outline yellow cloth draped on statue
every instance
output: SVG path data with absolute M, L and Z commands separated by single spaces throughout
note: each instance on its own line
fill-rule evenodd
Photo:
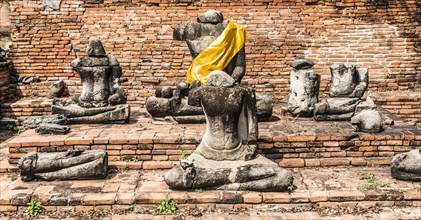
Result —
M 237 24 L 230 20 L 228 20 L 228 24 L 220 36 L 217 37 L 212 44 L 201 52 L 193 61 L 187 73 L 187 77 L 186 82 L 191 84 L 193 81 L 198 80 L 200 81 L 202 85 L 205 85 L 207 76 L 209 73 L 215 70 L 224 70 L 233 58 L 243 47 L 247 38 L 250 36 L 246 29 L 241 25 Z

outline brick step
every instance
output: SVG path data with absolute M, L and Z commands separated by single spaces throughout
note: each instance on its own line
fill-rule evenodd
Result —
M 218 207 L 251 208 L 265 207 L 269 209 L 276 207 L 331 207 L 335 206 L 360 207 L 421 206 L 421 194 L 419 190 L 420 185 L 416 183 L 393 180 L 389 174 L 390 168 L 386 166 L 370 167 L 345 167 L 311 168 L 296 168 L 290 169 L 294 176 L 294 190 L 287 192 L 249 192 L 212 190 L 196 191 L 174 191 L 169 189 L 163 179 L 166 170 L 121 171 L 111 174 L 103 180 L 36 182 L 22 182 L 15 173 L 2 177 L 2 192 L 0 196 L 0 211 L 13 211 L 26 208 L 28 201 L 40 201 L 48 211 L 72 207 L 78 209 L 114 209 L 130 207 L 156 209 L 156 205 L 163 201 L 167 197 L 175 200 L 180 208 L 187 207 L 214 206 Z M 381 187 L 373 184 L 362 178 L 367 173 L 372 175 L 376 180 L 388 185 Z
M 311 119 L 300 118 L 295 119 L 284 116 L 279 116 L 281 120 L 259 123 L 258 152 L 278 163 L 286 167 L 301 167 L 312 166 L 389 164 L 391 159 L 394 155 L 414 149 L 421 145 L 421 131 L 412 126 L 396 119 L 394 126 L 388 127 L 383 132 L 376 134 L 369 134 L 356 132 L 349 122 L 316 122 Z M 167 167 L 170 163 L 178 162 L 182 151 L 192 152 L 200 142 L 205 130 L 205 124 L 194 125 L 182 124 L 175 125 L 171 124 L 161 125 L 154 124 L 151 119 L 138 114 L 130 124 L 118 125 L 71 125 L 71 133 L 64 135 L 37 135 L 34 130 L 29 130 L 10 140 L 7 144 L 9 151 L 9 160 L 10 164 L 16 164 L 21 157 L 29 152 L 58 152 L 70 150 L 79 150 L 100 149 L 107 150 L 110 162 L 115 161 L 143 161 L 144 165 L 154 161 L 159 161 Z

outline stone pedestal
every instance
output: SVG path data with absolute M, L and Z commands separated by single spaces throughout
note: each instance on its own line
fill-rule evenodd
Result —
M 83 108 L 76 104 L 72 104 L 67 106 L 59 106 L 53 105 L 52 110 L 53 114 L 61 114 L 67 117 L 67 122 L 70 124 L 112 124 L 116 123 L 117 124 L 128 123 L 129 118 L 130 114 L 130 106 L 127 104 L 123 104 L 119 105 L 102 107 L 92 108 Z

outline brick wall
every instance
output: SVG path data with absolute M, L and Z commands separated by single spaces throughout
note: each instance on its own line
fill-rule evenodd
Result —
M 166 85 L 173 85 L 182 80 L 191 62 L 191 58 L 185 43 L 172 40 L 172 31 L 175 26 L 184 21 L 194 21 L 198 15 L 210 9 L 217 9 L 224 13 L 224 17 L 246 26 L 251 35 L 247 42 L 247 72 L 243 84 L 251 85 L 259 91 L 270 92 L 279 101 L 284 102 L 289 90 L 289 64 L 296 56 L 305 56 L 316 63 L 315 68 L 316 72 L 322 75 L 321 92 L 325 91 L 330 75 L 328 67 L 335 63 L 354 62 L 360 67 L 370 68 L 370 89 L 377 91 L 418 89 L 421 83 L 421 60 L 420 17 L 421 5 L 415 0 L 400 1 L 396 0 L 344 0 L 340 1 L 326 0 L 249 0 L 245 1 L 173 0 L 93 0 L 77 1 L 63 0 L 59 11 L 41 7 L 40 1 L 10 1 L 11 7 L 12 37 L 15 47 L 12 54 L 12 59 L 16 68 L 20 75 L 38 75 L 43 82 L 21 87 L 22 92 L 26 93 L 31 90 L 41 96 L 45 96 L 49 84 L 58 79 L 64 79 L 69 86 L 72 93 L 81 90 L 78 76 L 69 66 L 70 61 L 76 57 L 85 56 L 84 51 L 90 37 L 97 37 L 102 40 L 108 53 L 113 53 L 119 60 L 124 69 L 124 75 L 129 79 L 123 85 L 129 94 L 130 104 L 143 106 L 145 98 L 153 94 L 154 89 Z M 81 52 L 71 52 L 79 48 Z
M 397 91 L 392 92 L 380 92 L 374 93 L 374 99 L 376 103 L 380 105 L 391 113 L 400 117 L 401 118 L 415 122 L 421 122 L 421 92 Z

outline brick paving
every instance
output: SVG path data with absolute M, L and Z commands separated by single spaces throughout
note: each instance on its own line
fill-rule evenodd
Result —
M 226 205 L 230 208 L 240 208 L 255 209 L 280 205 L 287 208 L 297 204 L 302 204 L 306 205 L 317 204 L 322 207 L 328 207 L 346 205 L 366 207 L 401 206 L 421 206 L 421 184 L 417 183 L 400 181 L 392 179 L 387 166 L 374 166 L 372 167 L 336 167 L 314 168 L 295 168 L 291 169 L 294 175 L 294 190 L 290 192 L 241 192 L 214 190 L 206 190 L 202 192 L 188 191 L 176 191 L 170 190 L 164 181 L 163 176 L 167 170 L 120 170 L 112 173 L 104 180 L 33 182 L 22 182 L 17 173 L 1 174 L 0 179 L 1 192 L 0 197 L 0 209 L 4 211 L 9 210 L 15 211 L 32 200 L 41 201 L 48 210 L 58 210 L 65 208 L 77 209 L 80 205 L 87 209 L 94 209 L 100 207 L 106 207 L 110 209 L 125 208 L 132 204 L 137 208 L 150 207 L 161 202 L 167 197 L 174 199 L 182 207 L 194 207 L 198 205 Z M 373 174 L 378 181 L 389 183 L 386 187 L 376 187 L 361 177 L 366 173 Z M 372 187 L 360 188 L 365 185 L 372 185 Z

